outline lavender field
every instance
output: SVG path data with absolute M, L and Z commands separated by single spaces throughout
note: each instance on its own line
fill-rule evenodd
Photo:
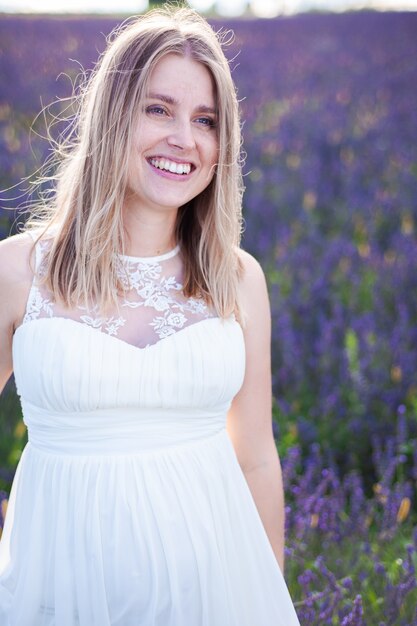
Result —
M 273 355 L 274 413 L 277 443 L 283 463 L 287 506 L 287 550 L 286 575 L 302 625 L 391 626 L 417 626 L 417 244 L 417 14 L 363 13 L 339 15 L 309 15 L 266 21 L 212 22 L 217 27 L 233 28 L 237 39 L 227 49 L 242 106 L 246 176 L 244 246 L 260 260 L 268 275 L 273 317 Z M 82 67 L 90 70 L 116 18 L 68 19 L 22 18 L 0 17 L 0 182 L 2 207 L 16 207 L 27 199 L 29 183 L 20 181 L 39 167 L 48 153 L 43 115 L 35 118 L 43 106 L 56 99 L 68 97 Z M 0 486 L 7 492 L 25 436 L 12 387 L 0 401 Z M 0 213 L 0 238 L 6 237 L 23 218 L 3 209 Z M 51 107 L 51 114 L 63 114 L 65 102 Z

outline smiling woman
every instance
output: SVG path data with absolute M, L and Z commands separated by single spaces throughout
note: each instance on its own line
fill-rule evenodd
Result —
M 284 511 L 281 471 L 272 433 L 269 306 L 264 276 L 255 260 L 239 248 L 242 186 L 239 154 L 241 141 L 238 105 L 229 67 L 218 39 L 209 25 L 191 9 L 168 9 L 137 18 L 116 32 L 80 98 L 80 107 L 65 144 L 59 148 L 56 175 L 45 206 L 37 207 L 24 232 L 0 243 L 0 389 L 14 370 L 29 439 L 16 473 L 0 546 L 0 623 L 4 626 L 298 626 L 298 621 L 283 577 Z

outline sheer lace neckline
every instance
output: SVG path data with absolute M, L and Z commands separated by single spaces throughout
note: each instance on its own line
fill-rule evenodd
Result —
M 37 279 L 42 276 L 44 255 L 49 243 L 41 241 L 36 244 L 37 256 L 36 273 L 29 296 L 23 323 L 44 317 L 64 317 L 91 327 L 98 331 L 117 337 L 129 344 L 142 348 L 153 344 L 191 325 L 212 317 L 217 317 L 216 313 L 201 296 L 189 297 L 183 293 L 183 267 L 179 245 L 164 254 L 150 257 L 137 257 L 119 254 L 116 269 L 121 288 L 118 306 L 108 315 L 102 315 L 97 306 L 83 306 L 79 304 L 70 310 L 55 301 L 53 297 Z
M 119 254 L 117 257 L 123 261 L 139 262 L 144 263 L 158 263 L 169 259 L 175 256 L 179 253 L 180 247 L 178 243 L 173 249 L 163 254 L 151 256 L 134 256 L 123 254 Z

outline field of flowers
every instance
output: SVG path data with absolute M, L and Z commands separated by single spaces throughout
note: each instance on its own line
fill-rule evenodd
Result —
M 243 111 L 246 185 L 244 246 L 261 260 L 269 281 L 273 319 L 273 372 L 276 436 L 284 468 L 287 508 L 287 556 L 286 575 L 302 625 L 385 626 L 417 625 L 417 518 L 415 509 L 417 473 L 417 14 L 362 13 L 339 15 L 304 15 L 284 19 L 214 23 L 235 30 L 236 40 L 227 48 Z M 15 207 L 26 198 L 30 185 L 20 180 L 32 173 L 48 153 L 43 116 L 33 120 L 44 104 L 68 96 L 82 66 L 90 69 L 117 19 L 61 19 L 1 17 L 0 22 L 0 189 L 12 188 L 2 194 L 1 206 Z M 12 386 L 0 402 L 0 487 L 7 491 L 25 436 Z M 0 239 L 15 228 L 14 214 L 0 211 Z M 51 113 L 60 113 L 66 105 L 56 103 Z

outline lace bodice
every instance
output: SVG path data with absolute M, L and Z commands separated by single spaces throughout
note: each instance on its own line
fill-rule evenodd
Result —
M 177 332 L 190 325 L 216 315 L 202 298 L 186 298 L 182 290 L 182 264 L 179 246 L 164 255 L 152 257 L 134 257 L 119 255 L 117 269 L 118 276 L 124 288 L 124 292 L 120 299 L 118 310 L 106 317 L 100 315 L 97 307 L 89 308 L 78 306 L 70 311 L 54 301 L 51 294 L 39 285 L 39 278 L 42 274 L 42 262 L 48 243 L 40 241 L 36 245 L 36 272 L 30 292 L 23 324 L 44 317 L 64 317 L 92 327 L 141 348 L 146 347 Z

